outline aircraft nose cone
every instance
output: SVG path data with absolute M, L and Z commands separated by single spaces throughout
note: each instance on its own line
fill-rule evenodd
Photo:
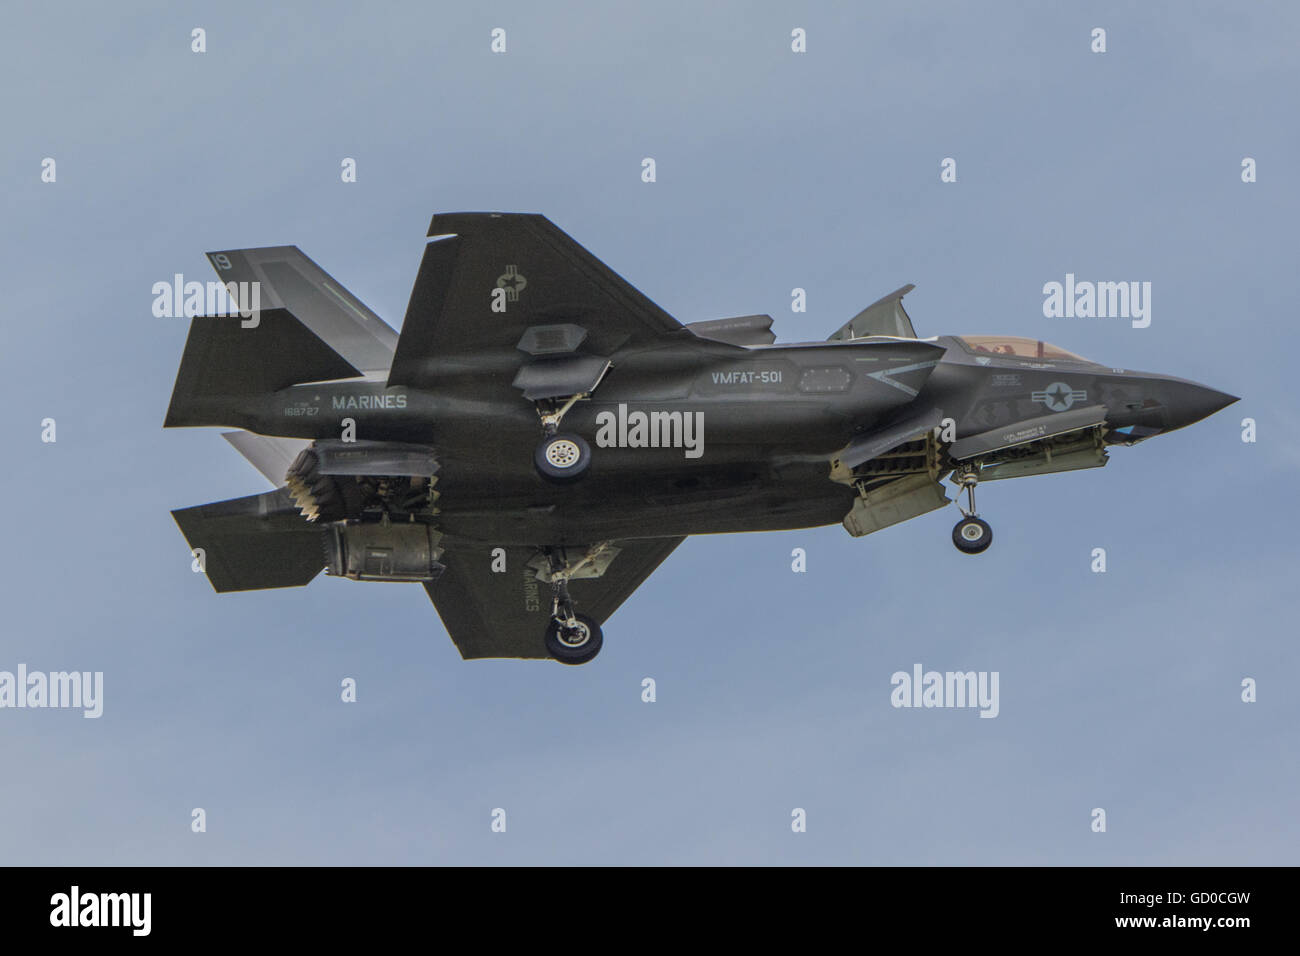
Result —
M 1199 421 L 1239 400 L 1238 397 L 1201 385 L 1189 382 L 1181 384 L 1172 396 L 1169 405 L 1173 427 L 1183 427 Z

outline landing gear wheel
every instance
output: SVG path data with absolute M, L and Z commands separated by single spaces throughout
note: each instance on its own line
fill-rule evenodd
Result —
M 545 636 L 545 647 L 552 657 L 564 664 L 575 665 L 586 663 L 594 658 L 599 652 L 603 643 L 603 635 L 600 627 L 594 619 L 582 614 L 575 614 L 575 626 L 567 628 L 559 621 L 553 619 L 548 626 Z
M 586 473 L 592 458 L 590 447 L 584 439 L 575 434 L 558 433 L 544 437 L 536 448 L 534 459 L 536 469 L 543 478 L 555 483 L 565 483 L 579 479 Z
M 969 554 L 977 554 L 986 550 L 992 542 L 992 530 L 989 524 L 978 517 L 968 516 L 958 522 L 954 528 L 952 534 L 953 543 L 961 552 Z

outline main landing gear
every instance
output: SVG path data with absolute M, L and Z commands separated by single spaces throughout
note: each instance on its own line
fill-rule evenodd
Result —
M 977 516 L 975 509 L 975 487 L 978 482 L 978 466 L 960 471 L 953 478 L 967 494 L 969 506 L 964 509 L 958 499 L 958 506 L 964 516 L 953 529 L 952 540 L 957 549 L 968 554 L 977 554 L 986 550 L 992 542 L 992 530 L 989 524 Z
M 590 447 L 583 438 L 575 434 L 559 432 L 559 425 L 565 413 L 586 394 L 570 396 L 561 406 L 544 408 L 540 402 L 537 408 L 543 428 L 543 438 L 536 448 L 534 456 L 535 467 L 541 477 L 554 483 L 561 484 L 579 480 L 589 468 L 592 455 Z
M 553 549 L 547 556 L 550 566 L 550 581 L 553 591 L 552 618 L 545 632 L 545 647 L 552 657 L 564 664 L 575 665 L 587 663 L 598 654 L 603 644 L 603 635 L 599 624 L 590 616 L 577 613 L 568 590 L 568 581 L 581 567 L 572 567 Z

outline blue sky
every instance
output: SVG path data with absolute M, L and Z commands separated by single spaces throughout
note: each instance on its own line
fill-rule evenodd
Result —
M 598 4 L 66 5 L 12 11 L 0 43 L 2 266 L 8 309 L 0 333 L 6 515 L 0 669 L 104 671 L 104 714 L 0 709 L 0 861 L 31 864 L 519 863 L 1296 864 L 1300 845 L 1294 631 L 1296 557 L 1295 239 L 1299 12 L 1290 4 L 676 4 L 617 9 Z M 219 596 L 195 573 L 169 509 L 263 491 L 266 482 L 211 429 L 161 429 L 187 323 L 151 316 L 151 285 L 178 272 L 207 280 L 206 250 L 295 243 L 393 325 L 399 326 L 434 210 L 541 211 L 682 322 L 768 311 L 781 341 L 821 340 L 878 295 L 914 281 L 907 304 L 919 334 L 998 332 L 1042 338 L 1107 364 L 1180 375 L 1243 397 L 1201 425 L 1113 454 L 1106 469 L 991 484 L 979 496 L 998 540 L 977 560 L 948 543 L 954 508 L 854 541 L 839 526 L 777 534 L 691 538 L 608 623 L 602 656 L 587 668 L 522 662 L 462 663 L 421 588 L 319 579 L 306 589 Z M 920 662 L 928 669 L 1000 671 L 1001 715 L 890 707 L 890 675 Z M 1152 324 L 1042 316 L 1042 285 L 1065 277 L 1152 282 Z M 1108 573 L 1089 572 L 1092 548 L 1107 548 Z M 341 158 L 357 159 L 358 183 L 340 183 Z M 489 53 L 492 28 L 506 28 L 508 53 Z M 342 678 L 357 679 L 358 703 L 339 702 Z M 939 183 L 942 158 L 957 159 L 958 182 Z M 1258 703 L 1240 702 L 1242 678 L 1258 680 Z M 790 312 L 791 288 L 807 289 L 808 312 Z M 790 52 L 792 28 L 807 29 L 808 53 Z M 807 549 L 808 573 L 790 572 L 792 548 Z M 791 833 L 791 808 L 807 809 L 808 832 Z M 507 833 L 489 831 L 492 808 L 507 809 Z M 190 832 L 191 808 L 207 810 L 207 833 Z M 189 51 L 193 27 L 207 29 L 207 53 Z M 57 419 L 57 444 L 39 441 L 43 418 Z M 1090 831 L 1092 807 L 1107 809 L 1107 833 Z M 1240 441 L 1242 418 L 1258 420 L 1258 442 Z M 1245 156 L 1257 159 L 1258 183 L 1240 182 Z M 1107 53 L 1088 51 L 1096 26 L 1107 29 Z M 57 183 L 40 182 L 42 158 L 57 160 Z M 656 158 L 658 182 L 640 182 L 644 156 Z M 641 702 L 642 678 L 657 680 L 658 702 Z

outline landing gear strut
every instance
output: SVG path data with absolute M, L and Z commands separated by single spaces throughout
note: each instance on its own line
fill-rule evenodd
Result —
M 968 507 L 962 507 L 959 494 L 958 506 L 964 516 L 953 529 L 952 540 L 957 549 L 968 554 L 977 554 L 986 550 L 991 544 L 993 535 L 990 525 L 977 516 L 975 508 L 975 487 L 978 482 L 978 465 L 960 471 L 954 475 L 954 480 L 968 496 Z
M 553 594 L 552 618 L 545 632 L 545 647 L 551 656 L 562 663 L 573 665 L 587 663 L 598 654 L 603 644 L 603 635 L 599 624 L 590 616 L 576 612 L 568 588 L 569 578 L 574 571 L 556 551 L 551 551 L 548 556 Z
M 567 483 L 581 478 L 587 472 L 592 455 L 588 442 L 576 434 L 558 432 L 559 426 L 565 413 L 581 398 L 586 397 L 586 393 L 569 397 L 561 406 L 544 409 L 540 403 L 537 410 L 541 420 L 544 436 L 534 452 L 534 467 L 543 478 L 554 483 Z

